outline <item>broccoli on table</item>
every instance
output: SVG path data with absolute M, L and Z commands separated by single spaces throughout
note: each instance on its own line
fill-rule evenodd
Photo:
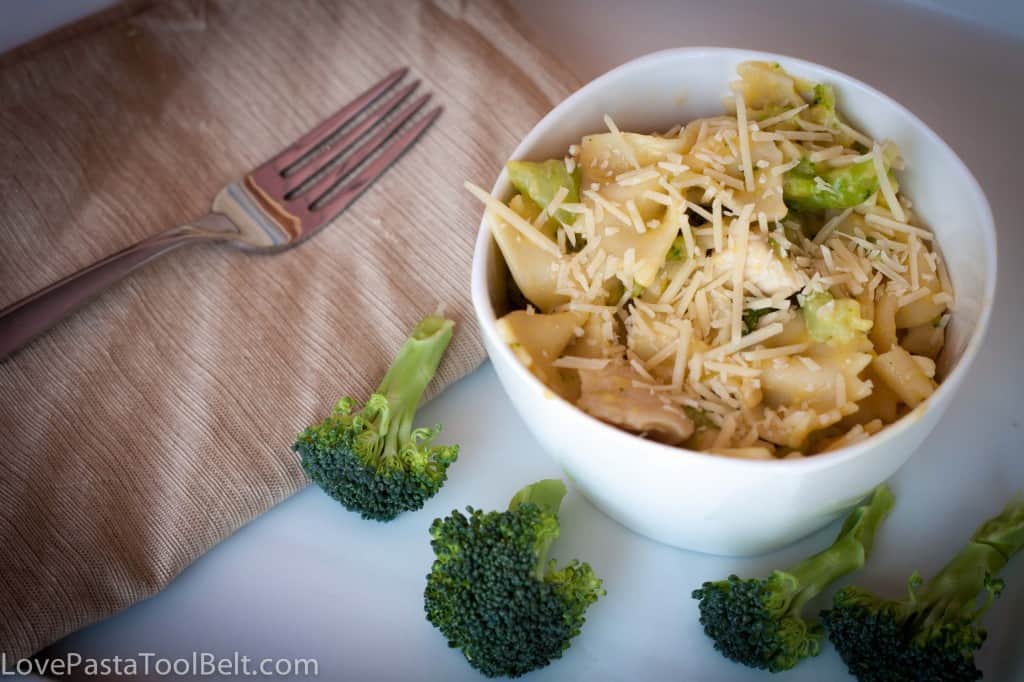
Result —
M 748 666 L 777 672 L 789 669 L 805 658 L 817 655 L 822 635 L 820 623 L 806 621 L 801 614 L 804 605 L 837 579 L 863 566 L 870 552 L 877 527 L 893 507 L 893 496 L 883 484 L 876 489 L 868 503 L 855 509 L 847 518 L 835 542 L 827 549 L 784 571 L 774 571 L 769 577 L 758 579 L 741 579 L 734 575 L 725 580 L 705 583 L 691 595 L 699 600 L 700 622 L 717 650 L 725 657 Z
M 1024 497 L 1018 496 L 998 515 L 982 524 L 975 532 L 968 543 L 941 571 L 925 584 L 917 572 L 910 577 L 908 598 L 901 601 L 888 601 L 860 588 L 848 587 L 835 594 L 833 608 L 821 615 L 829 636 L 852 675 L 862 682 L 921 682 L 939 680 L 954 682 L 978 680 L 983 676 L 974 663 L 974 652 L 982 646 L 987 632 L 978 622 L 1004 585 L 995 577 L 1013 555 L 1024 547 Z M 982 606 L 977 605 L 978 595 L 988 593 Z
M 412 424 L 421 396 L 431 380 L 452 337 L 453 322 L 438 315 L 430 315 L 419 323 L 401 348 L 378 388 L 360 410 L 353 399 L 345 397 L 340 400 L 329 417 L 299 434 L 293 449 L 300 454 L 302 467 L 316 484 L 350 510 L 358 512 L 366 519 L 390 521 L 403 512 L 420 509 L 444 484 L 448 466 L 457 458 L 458 446 L 435 446 L 430 443 L 441 427 L 413 429 Z
M 586 609 L 605 593 L 589 565 L 573 560 L 558 570 L 546 554 L 560 532 L 557 512 L 567 488 L 560 479 L 546 479 L 525 487 L 512 498 L 507 511 L 485 512 L 468 507 L 466 516 L 455 509 L 446 519 L 436 519 L 429 530 L 436 559 L 426 579 L 425 606 L 427 618 L 448 640 L 449 646 L 460 648 L 469 663 L 485 675 L 517 677 L 559 658 L 582 628 Z

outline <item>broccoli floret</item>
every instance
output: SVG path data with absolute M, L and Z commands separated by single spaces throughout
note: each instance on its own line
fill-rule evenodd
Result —
M 700 429 L 717 428 L 717 424 L 713 421 L 706 410 L 688 405 L 684 405 L 683 410 L 688 417 L 693 421 L 695 428 Z
M 776 311 L 777 308 L 767 307 L 756 309 L 745 309 L 742 315 L 742 334 L 746 335 L 751 333 L 757 329 L 760 319 L 769 314 Z
M 804 298 L 801 308 L 803 318 L 809 334 L 815 340 L 821 342 L 835 341 L 839 343 L 848 343 L 856 339 L 858 335 L 870 330 L 873 325 L 872 321 L 860 317 L 860 306 L 856 300 L 847 298 L 835 299 L 828 292 L 817 292 Z
M 858 151 L 866 151 L 865 147 L 853 137 L 845 126 L 838 112 L 834 88 L 830 84 L 814 84 L 811 94 L 810 107 L 803 115 L 807 120 L 826 127 L 831 131 L 834 142 L 845 147 L 850 147 Z
M 829 636 L 852 675 L 862 682 L 974 681 L 983 676 L 974 663 L 974 652 L 982 646 L 987 632 L 978 622 L 1004 584 L 995 577 L 1012 556 L 1024 547 L 1024 497 L 1018 496 L 998 515 L 980 526 L 963 549 L 923 587 L 920 575 L 915 572 L 909 580 L 909 595 L 904 601 L 888 601 L 861 588 L 848 587 L 835 594 L 833 608 L 821 615 Z M 978 596 L 986 592 L 988 597 L 982 606 L 977 605 Z
M 678 236 L 674 240 L 669 250 L 666 255 L 666 262 L 673 262 L 687 260 L 688 257 L 685 240 L 682 236 Z
M 829 85 L 819 83 L 814 85 L 813 90 L 813 104 L 816 106 L 822 106 L 833 111 L 836 107 L 834 89 Z
M 577 167 L 571 174 L 562 160 L 553 159 L 543 162 L 510 161 L 507 165 L 509 180 L 516 190 L 543 209 L 547 207 L 559 189 L 564 187 L 567 191 L 564 203 L 577 203 L 579 199 L 581 176 L 581 169 Z M 576 215 L 561 209 L 555 212 L 558 220 L 566 224 L 573 224 Z
M 836 109 L 835 93 L 831 85 L 817 84 L 813 88 L 813 97 L 812 104 L 806 115 L 807 119 L 831 129 L 837 129 L 839 122 L 839 118 Z
M 447 477 L 447 468 L 457 458 L 458 446 L 435 446 L 430 443 L 441 427 L 412 429 L 413 419 L 423 392 L 431 380 L 452 337 L 453 322 L 433 314 L 420 321 L 399 351 L 377 390 L 360 410 L 352 398 L 345 397 L 338 401 L 330 417 L 300 433 L 293 448 L 301 457 L 302 467 L 315 483 L 350 510 L 358 512 L 366 519 L 389 521 L 405 511 L 417 510 L 442 487 Z
M 832 546 L 785 571 L 774 571 L 770 577 L 759 579 L 741 579 L 734 575 L 725 580 L 705 583 L 691 595 L 699 600 L 700 622 L 717 650 L 725 657 L 748 666 L 777 672 L 789 669 L 803 659 L 817 655 L 822 635 L 821 624 L 803 619 L 801 612 L 804 605 L 837 579 L 861 567 L 869 555 L 877 527 L 892 508 L 893 498 L 888 488 L 882 485 L 875 490 L 869 502 L 851 511 Z
M 469 663 L 488 677 L 503 676 L 516 677 L 546 665 L 563 654 L 585 622 L 585 610 L 606 592 L 588 564 L 573 561 L 556 571 L 554 560 L 547 562 L 547 553 L 560 531 L 557 512 L 567 488 L 560 479 L 548 479 L 526 486 L 513 497 L 506 512 L 483 512 L 467 506 L 468 516 L 455 510 L 446 519 L 435 519 L 430 530 L 436 559 L 426 580 L 425 603 L 427 618 L 448 640 L 449 646 L 460 648 Z
M 839 168 L 824 169 L 806 159 L 785 173 L 783 177 L 783 195 L 785 203 L 789 208 L 801 211 L 817 211 L 827 209 L 843 209 L 855 206 L 864 202 L 877 190 L 878 184 L 874 164 L 871 159 Z

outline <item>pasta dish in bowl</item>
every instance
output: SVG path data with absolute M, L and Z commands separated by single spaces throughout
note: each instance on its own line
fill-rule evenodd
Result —
M 701 116 L 670 118 L 671 111 L 660 112 L 661 133 L 630 125 L 615 111 L 600 111 L 598 126 L 567 131 L 535 149 L 508 164 L 498 196 L 467 183 L 468 190 L 486 205 L 481 236 L 496 245 L 501 262 L 489 270 L 491 311 L 485 341 L 498 342 L 544 387 L 543 394 L 607 424 L 659 446 L 659 459 L 696 450 L 730 460 L 783 464 L 834 457 L 880 438 L 889 427 L 928 413 L 930 398 L 966 351 L 971 326 L 950 345 L 947 332 L 959 328 L 960 304 L 940 243 L 911 197 L 933 202 L 933 190 L 913 178 L 927 170 L 904 158 L 902 140 L 887 140 L 883 127 L 860 127 L 847 113 L 848 79 L 728 50 L 676 50 L 706 64 L 709 52 L 721 62 L 703 74 Z M 585 478 L 586 453 L 569 453 L 569 443 L 550 447 L 572 476 Z M 719 79 L 716 107 L 709 106 L 710 74 L 728 65 L 737 76 Z M 988 314 L 972 302 L 966 306 L 967 325 Z M 619 72 L 645 60 L 639 60 L 594 82 L 560 107 Z M 585 114 L 593 122 L 608 93 Z M 977 298 L 977 283 L 969 282 L 968 302 Z
M 606 116 L 608 132 L 584 136 L 562 159 L 509 163 L 509 176 L 517 192 L 505 205 L 473 187 L 487 206 L 486 218 L 526 306 L 498 320 L 503 336 L 526 366 L 552 390 L 599 419 L 662 441 L 733 456 L 757 458 L 792 457 L 835 448 L 870 436 L 931 395 L 953 293 L 932 233 L 917 224 L 911 202 L 901 195 L 892 171 L 904 167 L 895 144 L 875 141 L 844 122 L 830 85 L 793 78 L 776 63 L 743 62 L 729 101 L 733 114 L 695 120 L 658 135 L 623 132 Z

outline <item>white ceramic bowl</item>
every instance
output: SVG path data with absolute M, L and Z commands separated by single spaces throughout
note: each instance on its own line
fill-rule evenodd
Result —
M 505 263 L 485 223 L 480 226 L 472 272 L 472 297 L 486 347 L 504 389 L 530 429 L 587 498 L 610 516 L 639 533 L 669 545 L 716 554 L 751 555 L 778 548 L 828 524 L 904 464 L 936 424 L 969 371 L 989 322 L 996 280 L 996 244 L 992 213 L 980 188 L 964 164 L 938 136 L 901 105 L 863 83 L 826 67 L 779 55 L 723 48 L 683 48 L 654 53 L 630 62 L 594 80 L 560 104 L 533 128 L 511 158 L 532 160 L 559 157 L 585 134 L 603 131 L 602 115 L 608 112 L 623 131 L 662 131 L 677 123 L 722 112 L 722 99 L 739 63 L 746 60 L 778 61 L 790 73 L 835 86 L 842 113 L 861 129 L 879 139 L 894 139 L 908 163 L 898 180 L 924 223 L 933 228 L 951 276 L 957 300 L 939 367 L 945 379 L 931 398 L 905 417 L 864 442 L 834 452 L 796 460 L 748 461 L 684 450 L 645 440 L 596 420 L 548 391 L 513 355 L 496 333 L 495 318 L 505 312 Z M 491 193 L 504 200 L 512 194 L 506 172 L 501 173 Z

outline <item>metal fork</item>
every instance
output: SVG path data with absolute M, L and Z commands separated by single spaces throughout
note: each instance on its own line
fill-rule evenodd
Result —
M 422 95 L 392 115 L 418 87 L 419 80 L 398 87 L 408 72 L 406 67 L 392 73 L 297 140 L 293 144 L 217 194 L 210 213 L 186 225 L 174 227 L 113 254 L 3 309 L 0 313 L 0 360 L 4 359 L 114 283 L 142 265 L 186 243 L 218 242 L 254 252 L 275 252 L 291 248 L 318 232 L 349 205 L 415 142 L 443 111 L 439 105 L 414 121 L 415 115 L 427 104 L 430 94 Z

